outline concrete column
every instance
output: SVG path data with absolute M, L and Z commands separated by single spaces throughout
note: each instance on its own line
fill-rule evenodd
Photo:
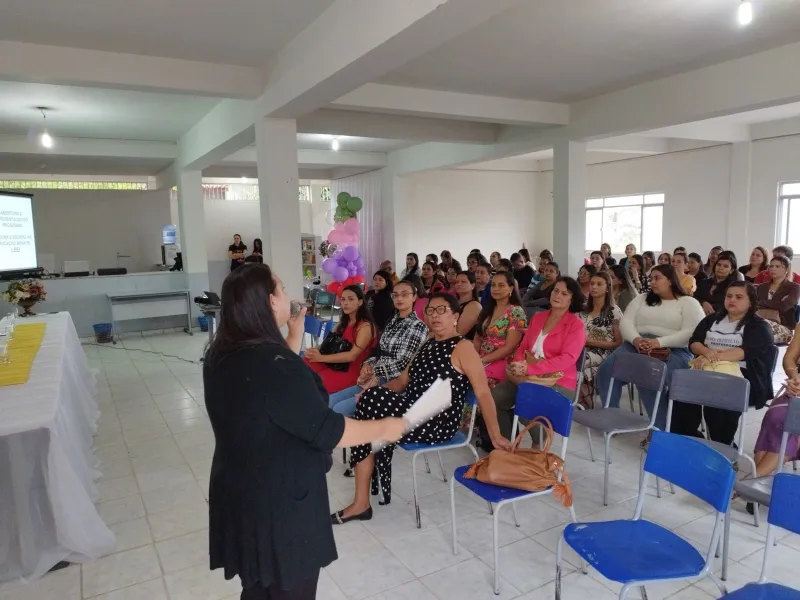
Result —
M 209 289 L 208 264 L 206 246 L 206 236 L 201 171 L 180 171 L 177 176 L 178 198 L 179 233 L 183 264 L 183 270 L 187 278 L 187 285 L 191 292 L 193 297 Z
M 749 237 L 750 209 L 751 171 L 752 144 L 749 140 L 732 144 L 731 149 L 729 204 L 727 216 L 727 243 L 725 248 L 735 252 L 739 266 L 748 264 L 751 248 Z
M 558 141 L 554 146 L 553 194 L 553 251 L 562 273 L 575 276 L 580 266 L 584 264 L 585 249 L 586 143 L 566 141 Z
M 411 223 L 406 214 L 406 198 L 409 192 L 410 182 L 407 177 L 398 176 L 389 168 L 384 168 L 382 172 L 382 190 L 381 194 L 382 208 L 382 256 L 393 261 L 395 270 L 399 273 L 405 266 L 405 254 L 414 250 L 409 247 L 408 236 L 408 228 Z
M 296 121 L 287 119 L 263 119 L 256 122 L 257 161 L 261 219 L 261 235 L 264 251 L 264 262 L 269 264 L 281 278 L 290 297 L 302 298 L 303 284 L 301 244 L 300 208 L 298 198 L 298 174 Z

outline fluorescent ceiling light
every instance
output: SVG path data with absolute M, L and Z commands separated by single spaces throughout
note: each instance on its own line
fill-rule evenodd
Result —
M 737 16 L 738 21 L 741 26 L 747 26 L 752 22 L 753 18 L 753 7 L 752 2 L 747 0 L 743 0 L 740 4 L 738 9 Z

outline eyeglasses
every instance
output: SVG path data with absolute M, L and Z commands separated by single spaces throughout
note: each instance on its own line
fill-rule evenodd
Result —
M 441 305 L 434 307 L 426 307 L 424 311 L 426 315 L 431 316 L 435 314 L 442 315 L 446 313 L 451 308 L 448 306 Z
M 390 295 L 393 299 L 404 298 L 411 296 L 413 296 L 413 292 L 406 291 L 404 292 L 394 292 Z

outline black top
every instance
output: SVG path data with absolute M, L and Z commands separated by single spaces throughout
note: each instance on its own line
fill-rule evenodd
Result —
M 210 477 L 209 506 L 210 519 L 209 548 L 211 569 L 223 568 L 226 580 L 239 574 L 244 588 L 277 584 L 284 589 L 292 589 L 338 558 L 330 518 L 325 464 L 344 432 L 344 417 L 328 409 L 328 396 L 318 376 L 292 351 L 275 343 L 238 351 L 212 367 L 204 366 L 205 401 L 216 442 Z
M 238 246 L 232 243 L 227 250 L 230 252 L 238 253 L 247 251 L 247 246 L 243 243 Z M 244 259 L 231 259 L 231 270 L 233 270 L 239 266 L 244 263 Z
M 465 333 L 463 337 L 469 341 L 473 341 L 475 336 L 477 332 L 477 321 L 469 331 Z M 477 300 L 471 299 L 464 303 L 460 303 L 461 313 L 463 313 L 464 308 L 473 302 L 477 302 L 480 304 Z
M 386 325 L 395 313 L 395 309 L 391 294 L 386 290 L 377 291 L 373 289 L 367 292 L 366 297 L 367 307 L 377 326 L 381 332 L 385 329 Z
M 738 272 L 742 273 L 744 277 L 745 281 L 746 281 L 752 284 L 755 280 L 755 277 L 751 277 L 747 276 L 747 272 L 751 269 L 749 264 L 738 268 Z
M 708 279 L 708 276 L 701 268 L 696 275 L 694 275 L 698 288 L 700 283 L 700 282 L 704 280 Z
M 715 278 L 707 278 L 703 280 L 698 280 L 697 287 L 694 297 L 701 305 L 705 302 L 709 303 L 716 312 L 723 307 L 727 289 L 731 282 L 736 281 L 736 275 L 732 274 L 721 282 L 717 282 Z
M 535 272 L 533 268 L 529 265 L 525 265 L 524 267 L 518 270 L 514 270 L 513 274 L 517 282 L 520 289 L 525 290 L 529 287 L 533 279 Z
M 772 382 L 772 373 L 778 352 L 777 348 L 774 344 L 774 339 L 771 327 L 766 320 L 756 315 L 742 327 L 742 348 L 744 352 L 746 368 L 741 371 L 750 383 L 750 393 L 749 404 L 759 409 L 763 408 L 767 402 L 774 397 Z M 716 314 L 707 315 L 697 326 L 690 339 L 689 345 L 696 342 L 705 343 L 706 335 L 718 318 Z

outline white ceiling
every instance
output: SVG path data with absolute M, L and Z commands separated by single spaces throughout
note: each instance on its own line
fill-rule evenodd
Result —
M 800 0 L 755 0 L 755 21 L 749 26 L 741 29 L 736 20 L 737 0 L 569 0 L 547 1 L 523 0 L 518 7 L 501 14 L 468 34 L 463 35 L 388 75 L 383 82 L 426 88 L 548 101 L 575 101 L 612 89 L 800 40 Z
M 0 154 L 0 172 L 16 174 L 55 174 L 88 175 L 141 176 L 153 176 L 169 167 L 172 161 L 168 159 L 162 159 L 103 157 L 94 156 L 90 157 L 53 155 L 11 154 Z
M 235 0 L 199 2 L 192 0 L 4 0 L 0 4 L 0 39 L 58 46 L 167 57 L 245 66 L 260 66 L 332 4 L 334 0 Z
M 302 149 L 319 150 L 331 150 L 331 146 L 332 140 L 336 137 L 340 143 L 340 151 L 369 152 L 389 152 L 414 145 L 417 142 L 393 139 L 386 139 L 365 137 L 347 136 L 336 136 L 324 134 L 301 133 L 297 135 L 298 143 L 298 148 Z
M 41 106 L 50 107 L 46 120 L 47 129 L 53 136 L 108 138 L 138 140 L 176 141 L 220 100 L 180 95 L 75 87 L 0 81 L 0 134 L 24 135 L 40 131 L 44 122 L 41 113 L 34 107 Z

